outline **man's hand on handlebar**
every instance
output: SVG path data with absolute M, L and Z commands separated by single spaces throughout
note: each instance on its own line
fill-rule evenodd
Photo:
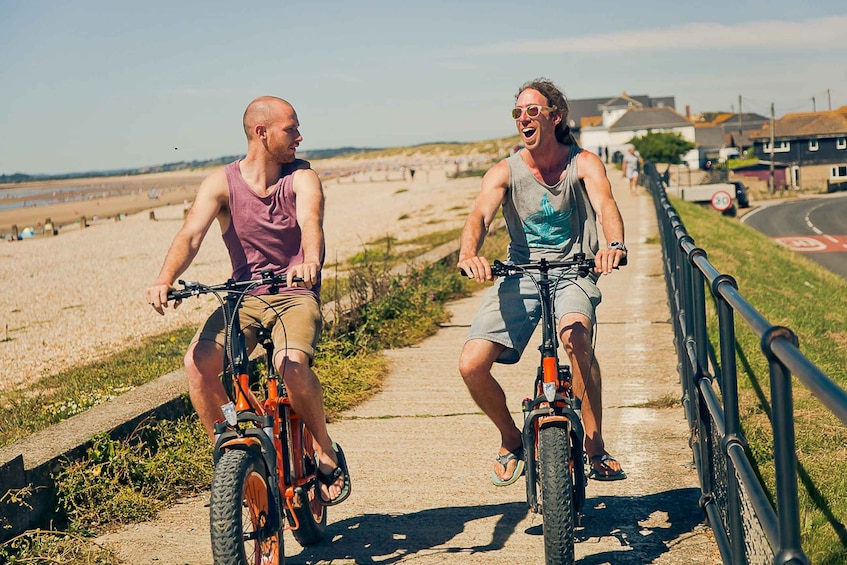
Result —
M 626 264 L 626 252 L 620 249 L 608 248 L 600 248 L 595 257 L 595 265 L 594 272 L 601 274 L 610 274 L 612 270 Z
M 493 278 L 491 266 L 486 257 L 475 256 L 459 261 L 457 266 L 464 275 L 471 279 L 473 279 L 480 283 L 494 279 Z
M 318 282 L 318 274 L 321 269 L 321 264 L 314 262 L 308 262 L 293 266 L 288 270 L 286 283 L 288 287 L 301 287 L 310 289 Z M 302 280 L 294 280 L 294 276 Z
M 169 284 L 156 283 L 148 288 L 146 292 L 147 303 L 155 309 L 160 315 L 164 315 L 164 308 L 168 308 L 168 293 L 174 288 Z M 181 304 L 182 300 L 174 300 L 174 310 Z

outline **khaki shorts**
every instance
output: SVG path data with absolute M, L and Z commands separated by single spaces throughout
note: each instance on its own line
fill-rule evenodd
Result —
M 281 293 L 276 295 L 248 296 L 243 300 L 239 313 L 241 327 L 245 334 L 248 351 L 252 351 L 257 343 L 256 335 L 259 328 L 264 327 L 271 330 L 275 351 L 296 349 L 309 355 L 310 363 L 314 363 L 315 351 L 322 327 L 322 317 L 318 302 L 314 296 L 306 294 Z M 192 343 L 201 340 L 213 341 L 225 348 L 225 322 L 221 306 L 212 314 L 198 330 L 193 338 Z

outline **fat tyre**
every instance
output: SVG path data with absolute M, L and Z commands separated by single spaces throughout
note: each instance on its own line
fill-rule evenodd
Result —
M 319 543 L 324 538 L 327 519 L 327 508 L 318 503 L 315 497 L 315 480 L 309 486 L 296 496 L 294 503 L 294 513 L 296 517 L 296 521 L 290 509 L 286 508 L 286 513 L 289 524 L 292 529 L 296 524 L 300 524 L 298 528 L 291 531 L 292 535 L 299 544 L 305 547 Z
M 574 547 L 574 511 L 573 488 L 570 464 L 570 453 L 569 434 L 567 428 L 550 426 L 540 429 L 539 442 L 539 469 L 540 475 L 545 556 L 546 565 L 572 564 L 575 558 Z
M 230 450 L 221 457 L 216 466 L 211 491 L 210 511 L 211 539 L 215 565 L 279 565 L 284 563 L 282 520 L 277 520 L 279 527 L 275 532 L 268 531 L 266 525 L 272 513 L 279 511 L 274 508 L 267 471 L 260 454 L 250 450 Z

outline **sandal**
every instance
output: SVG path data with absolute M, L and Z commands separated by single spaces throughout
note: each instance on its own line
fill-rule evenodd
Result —
M 621 469 L 616 471 L 609 467 L 608 462 L 613 461 L 618 462 L 609 453 L 590 457 L 589 462 L 591 466 L 591 470 L 589 474 L 590 479 L 601 481 L 613 481 L 626 479 L 628 475 Z
M 496 486 L 509 486 L 517 481 L 524 471 L 525 463 L 523 459 L 524 455 L 523 444 L 517 450 L 496 456 L 496 461 L 503 466 L 504 470 L 508 468 L 508 463 L 513 460 L 517 461 L 515 467 L 511 476 L 505 480 L 500 477 L 496 472 L 492 471 L 492 483 Z
M 337 458 L 338 464 L 330 473 L 323 473 L 317 463 L 316 477 L 320 484 L 316 485 L 316 491 L 315 495 L 318 503 L 324 506 L 331 506 L 336 505 L 346 500 L 349 496 L 352 489 L 351 480 L 346 460 L 340 445 L 334 442 L 332 445 Z M 344 480 L 341 491 L 335 498 L 328 500 L 323 497 L 320 483 L 328 487 L 334 484 L 342 475 Z

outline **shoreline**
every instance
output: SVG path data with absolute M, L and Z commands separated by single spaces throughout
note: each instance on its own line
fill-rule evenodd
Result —
M 42 205 L 25 206 L 0 210 L 0 234 L 4 239 L 9 238 L 16 228 L 19 234 L 28 228 L 32 229 L 37 237 L 54 234 L 44 232 L 44 225 L 52 224 L 56 234 L 68 229 L 79 229 L 83 222 L 87 225 L 108 220 L 118 220 L 127 216 L 148 210 L 182 203 L 186 205 L 193 201 L 201 181 L 210 170 L 173 172 L 127 177 L 98 177 L 0 185 L 0 191 L 10 188 L 23 189 L 31 186 L 43 189 L 42 194 L 26 197 L 26 202 L 55 200 L 55 195 L 49 188 L 59 189 L 71 186 L 78 189 L 62 193 L 65 200 Z M 114 185 L 106 192 L 97 191 L 104 184 Z

